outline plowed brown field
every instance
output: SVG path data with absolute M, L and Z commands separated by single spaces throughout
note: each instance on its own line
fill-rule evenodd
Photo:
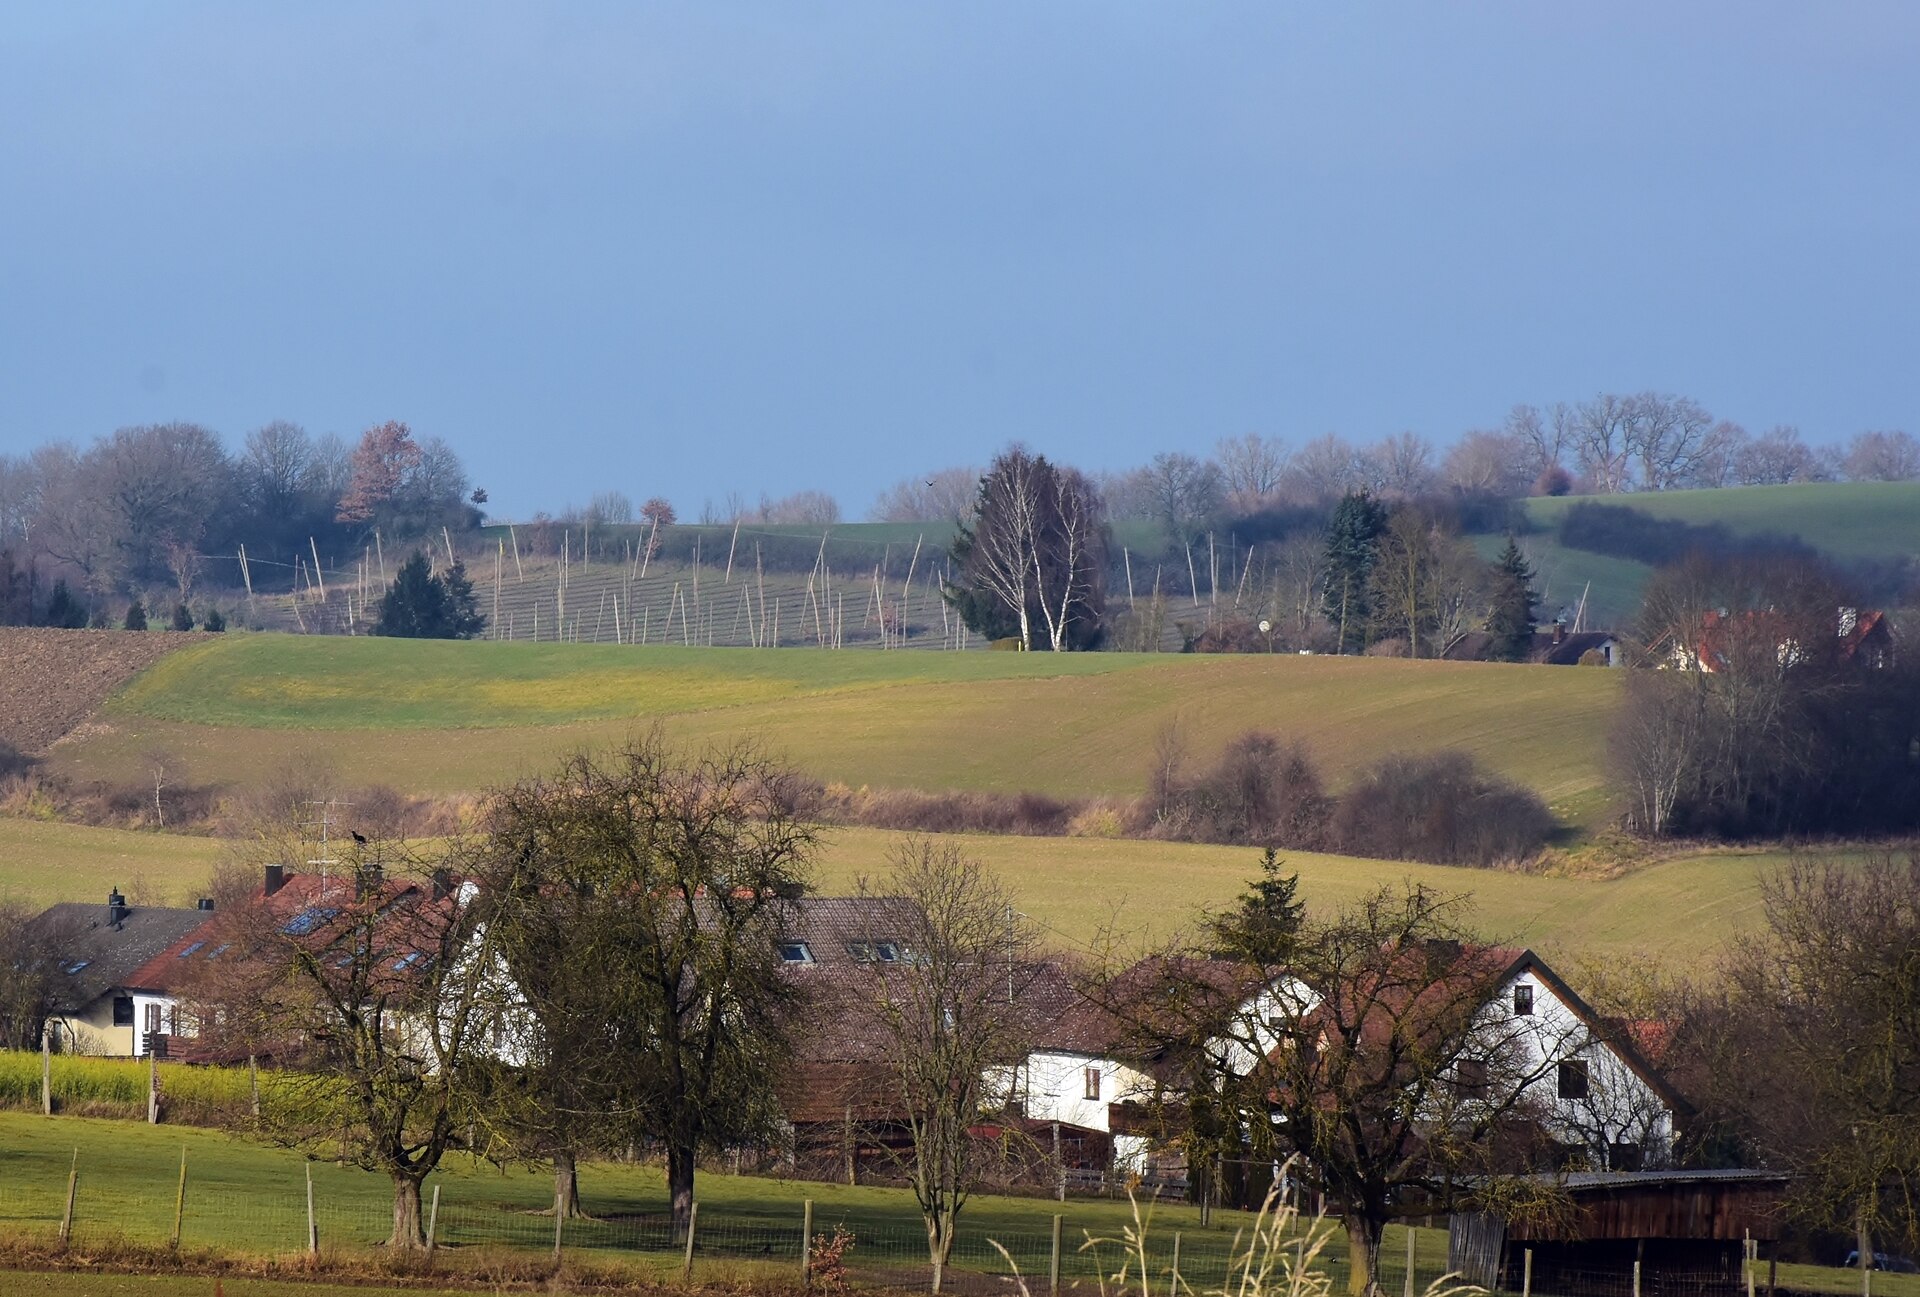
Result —
M 162 657 L 210 637 L 199 633 L 0 628 L 0 740 L 28 754 L 39 754 L 83 722 L 115 688 Z

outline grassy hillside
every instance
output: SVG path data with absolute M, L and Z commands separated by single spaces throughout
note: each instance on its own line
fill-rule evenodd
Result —
M 1766 852 L 1723 852 L 1667 860 L 1612 879 L 1547 877 L 1302 853 L 1288 856 L 1288 868 L 1300 872 L 1304 897 L 1315 907 L 1336 907 L 1382 885 L 1410 879 L 1444 892 L 1472 894 L 1472 924 L 1489 937 L 1532 945 L 1554 959 L 1576 963 L 1646 954 L 1680 965 L 1704 961 L 1722 940 L 1758 922 L 1758 880 L 1784 857 Z M 965 836 L 952 839 L 1006 879 L 1022 909 L 1045 927 L 1049 943 L 1060 950 L 1085 949 L 1108 926 L 1141 943 L 1169 937 L 1204 909 L 1228 904 L 1257 869 L 1258 853 L 1250 849 L 1128 841 Z M 101 901 L 117 885 L 138 902 L 188 904 L 200 894 L 224 846 L 215 840 L 0 819 L 0 896 L 38 907 L 58 900 Z M 827 893 L 850 893 L 862 877 L 881 878 L 900 835 L 870 829 L 830 829 L 819 862 L 817 886 Z
M 1672 518 L 1699 525 L 1722 524 L 1737 534 L 1768 532 L 1797 536 L 1816 548 L 1843 558 L 1920 554 L 1920 482 L 1903 483 L 1811 483 L 1776 486 L 1647 493 L 1619 496 L 1536 499 L 1525 502 L 1530 517 L 1543 527 L 1556 528 L 1568 509 L 1585 499 L 1628 506 L 1659 518 Z
M 1155 735 L 1176 720 L 1197 760 L 1210 760 L 1233 734 L 1258 727 L 1308 742 L 1336 780 L 1385 753 L 1458 746 L 1540 792 L 1568 823 L 1593 825 L 1608 808 L 1598 741 L 1617 698 L 1618 678 L 1595 670 L 1320 657 L 770 651 L 391 641 L 351 637 L 235 636 L 170 657 L 119 693 L 89 732 L 59 747 L 53 768 L 79 778 L 136 779 L 156 746 L 177 754 L 195 782 L 241 782 L 269 765 L 326 750 L 349 783 L 381 782 L 416 791 L 467 791 L 503 781 L 584 744 L 606 743 L 655 720 L 695 743 L 753 736 L 821 779 L 861 786 L 1027 790 L 1074 796 L 1132 796 L 1142 788 Z
M 137 904 L 190 905 L 208 880 L 223 845 L 214 839 L 98 828 L 28 819 L 0 818 L 0 900 L 11 900 L 37 908 L 59 901 L 98 901 L 103 905 L 110 890 L 117 887 Z

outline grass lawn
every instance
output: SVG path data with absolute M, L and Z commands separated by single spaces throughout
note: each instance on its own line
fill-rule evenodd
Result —
M 112 700 L 91 732 L 54 750 L 52 768 L 79 779 L 136 780 L 155 747 L 176 753 L 196 782 L 241 783 L 269 765 L 326 753 L 349 783 L 377 782 L 425 792 L 470 791 L 513 778 L 579 746 L 609 743 L 656 719 L 692 743 L 754 737 L 817 777 L 856 786 L 987 789 L 1083 796 L 1133 796 L 1144 784 L 1155 735 L 1177 720 L 1196 762 L 1210 761 L 1233 735 L 1257 727 L 1302 740 L 1316 751 L 1334 782 L 1386 753 L 1459 746 L 1540 793 L 1566 822 L 1585 828 L 1605 818 L 1609 805 L 1599 744 L 1620 682 L 1607 672 L 1538 667 L 1291 656 L 1090 655 L 713 650 L 248 635 L 184 651 L 139 677 Z
M 48 1234 L 58 1226 L 69 1168 L 77 1163 L 76 1248 L 117 1235 L 148 1243 L 164 1242 L 170 1230 L 182 1151 L 187 1152 L 188 1182 L 182 1246 L 256 1254 L 293 1254 L 303 1245 L 306 1171 L 311 1170 L 323 1246 L 352 1250 L 379 1242 L 387 1233 L 392 1192 L 385 1178 L 216 1132 L 124 1122 L 0 1113 L 0 1231 Z M 913 1268 L 924 1260 L 924 1236 L 913 1200 L 904 1190 L 704 1173 L 697 1179 L 705 1257 L 741 1260 L 797 1258 L 803 1198 L 813 1200 L 816 1233 L 842 1223 L 855 1234 L 860 1265 Z M 503 1171 L 453 1156 L 434 1179 L 441 1189 L 439 1236 L 451 1246 L 503 1245 L 535 1251 L 552 1247 L 553 1221 L 536 1213 L 551 1200 L 551 1177 L 536 1170 Z M 1126 1202 L 981 1196 L 967 1203 L 954 1265 L 962 1269 L 1003 1270 L 988 1240 L 1000 1241 L 1030 1273 L 1044 1268 L 1052 1214 L 1060 1211 L 1069 1252 L 1086 1237 L 1115 1237 L 1131 1217 Z M 663 1174 L 653 1167 L 594 1164 L 582 1169 L 582 1196 L 595 1221 L 568 1225 L 568 1239 L 584 1259 L 633 1259 L 659 1268 L 668 1252 L 659 1220 L 667 1205 Z M 1173 1230 L 1182 1234 L 1183 1271 L 1196 1279 L 1221 1270 L 1232 1237 L 1250 1218 L 1223 1210 L 1202 1230 L 1194 1207 L 1163 1203 L 1152 1209 L 1151 1250 L 1170 1247 Z M 1443 1231 L 1416 1231 L 1417 1268 L 1437 1275 L 1446 1265 Z M 1405 1235 L 1394 1229 L 1385 1252 L 1403 1267 Z M 1092 1255 L 1068 1260 L 1068 1268 L 1091 1274 Z M 1345 1244 L 1335 1239 L 1328 1253 L 1340 1258 Z M 632 1257 L 638 1246 L 655 1255 Z

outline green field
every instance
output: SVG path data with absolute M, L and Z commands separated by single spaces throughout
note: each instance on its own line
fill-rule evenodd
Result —
M 1626 506 L 1657 517 L 1678 519 L 1698 525 L 1722 524 L 1737 534 L 1771 533 L 1794 535 L 1816 548 L 1844 559 L 1920 554 L 1920 482 L 1896 483 L 1816 483 L 1591 497 L 1539 498 L 1525 502 L 1530 519 L 1543 527 L 1556 528 L 1568 509 L 1584 501 Z
M 137 904 L 189 905 L 201 894 L 219 856 L 222 844 L 210 838 L 98 828 L 32 819 L 0 818 L 0 898 L 38 907 L 58 901 L 101 901 L 116 886 Z
M 1135 796 L 1144 786 L 1155 735 L 1176 720 L 1196 760 L 1209 761 L 1234 734 L 1257 727 L 1308 743 L 1335 782 L 1384 754 L 1458 746 L 1540 793 L 1566 823 L 1591 827 L 1609 811 L 1598 741 L 1616 700 L 1619 679 L 1602 670 L 1322 657 L 697 650 L 246 635 L 186 650 L 134 680 L 111 701 L 88 732 L 54 750 L 52 769 L 80 780 L 139 781 L 156 746 L 181 757 L 194 782 L 233 784 L 323 747 L 348 783 L 380 782 L 419 792 L 473 791 L 546 766 L 568 750 L 616 741 L 637 727 L 661 720 L 673 737 L 701 744 L 752 737 L 816 777 L 855 786 L 1031 791 L 1067 796 Z
M 1758 880 L 1785 858 L 1780 853 L 1727 851 L 1685 856 L 1646 865 L 1616 878 L 1553 877 L 1301 853 L 1288 855 L 1287 867 L 1301 873 L 1303 896 L 1315 907 L 1338 906 L 1377 887 L 1411 879 L 1446 892 L 1473 895 L 1472 924 L 1488 938 L 1531 945 L 1559 964 L 1638 956 L 1685 968 L 1711 958 L 1721 941 L 1753 927 L 1759 917 Z M 1257 869 L 1257 852 L 1249 849 L 1123 840 L 958 835 L 952 839 L 1004 878 L 1023 910 L 1044 926 L 1049 944 L 1065 952 L 1083 950 L 1105 930 L 1117 929 L 1131 946 L 1166 938 L 1193 920 L 1202 908 L 1229 903 Z M 60 900 L 102 901 L 115 884 L 148 903 L 190 904 L 204 887 L 223 846 L 217 840 L 97 829 L 0 818 L 0 896 L 37 906 Z M 844 895 L 863 877 L 881 878 L 900 835 L 871 829 L 828 828 L 816 881 L 821 892 Z

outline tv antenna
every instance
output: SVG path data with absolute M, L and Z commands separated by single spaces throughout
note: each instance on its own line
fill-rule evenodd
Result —
M 305 862 L 310 866 L 316 866 L 320 869 L 324 889 L 330 875 L 331 867 L 339 862 L 330 855 L 330 829 L 333 823 L 331 812 L 334 807 L 352 805 L 352 803 L 330 798 L 310 801 L 306 805 L 319 808 L 318 823 L 320 838 L 319 857 Z

